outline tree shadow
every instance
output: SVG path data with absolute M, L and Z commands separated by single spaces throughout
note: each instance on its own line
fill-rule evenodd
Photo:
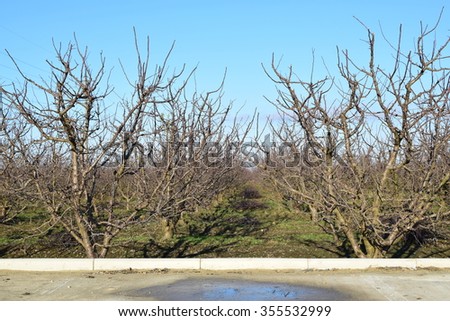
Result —
M 186 232 L 171 240 L 161 241 L 151 239 L 142 249 L 144 257 L 196 257 L 204 255 L 210 255 L 217 256 L 221 253 L 225 252 L 228 248 L 238 243 L 236 237 L 253 235 L 255 232 L 260 231 L 263 226 L 260 220 L 255 217 L 252 209 L 243 211 L 237 211 L 229 207 L 217 207 L 214 211 L 198 214 L 185 219 L 185 228 Z
M 450 255 L 450 246 L 448 246 L 448 247 L 441 250 L 439 250 L 433 251 L 425 256 L 424 256 L 425 258 L 434 257 L 437 255 L 439 255 L 443 257 L 448 258 Z
M 420 228 L 416 230 L 409 233 L 399 247 L 395 249 L 392 255 L 393 258 L 409 258 L 415 256 L 421 250 L 428 245 L 432 245 L 436 246 L 436 242 L 438 239 L 444 247 L 443 249 L 439 248 L 432 250 L 431 249 L 431 253 L 427 253 L 424 257 L 429 257 L 437 255 L 442 255 L 447 256 L 446 252 L 450 251 L 447 235 L 437 235 L 428 231 Z M 447 244 L 447 248 L 445 248 L 445 244 Z
M 319 249 L 323 250 L 334 255 L 338 257 L 343 257 L 348 258 L 353 257 L 351 250 L 346 244 L 336 245 L 335 243 L 328 241 L 320 241 L 320 242 L 312 240 L 299 240 L 298 242 L 301 244 L 312 248 Z
M 3 257 L 7 255 L 11 250 L 11 246 L 7 245 L 5 246 L 0 247 L 0 257 Z
M 226 241 L 222 243 L 216 242 L 218 243 L 211 244 L 200 239 L 190 239 L 182 237 L 169 242 L 158 242 L 154 240 L 150 240 L 143 248 L 143 256 L 146 258 L 156 257 L 169 258 L 191 258 L 213 253 L 215 255 L 225 252 L 227 248 L 237 243 L 237 241 Z

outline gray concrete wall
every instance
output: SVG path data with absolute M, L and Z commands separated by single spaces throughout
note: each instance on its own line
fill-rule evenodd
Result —
M 357 270 L 372 268 L 404 268 L 408 269 L 427 268 L 433 268 L 450 269 L 450 259 L 350 259 L 346 258 L 340 259 L 300 259 L 278 258 L 188 258 L 184 259 L 0 259 L 0 270 L 31 271 L 98 271 L 125 270 L 129 269 L 140 270 L 165 269 L 212 270 L 241 270 L 245 269 L 262 270 L 330 270 L 334 269 Z

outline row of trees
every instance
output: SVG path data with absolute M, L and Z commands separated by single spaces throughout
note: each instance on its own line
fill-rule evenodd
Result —
M 108 103 L 113 89 L 108 83 L 106 65 L 103 56 L 95 69 L 89 65 L 87 50 L 83 50 L 76 41 L 64 48 L 55 46 L 56 62 L 48 62 L 51 74 L 48 81 L 31 79 L 15 64 L 24 81 L 1 89 L 5 102 L 1 117 L 0 190 L 0 218 L 4 223 L 33 204 L 43 210 L 49 219 L 45 228 L 59 225 L 83 247 L 87 257 L 106 257 L 115 237 L 131 225 L 150 219 L 159 219 L 165 238 L 171 238 L 182 216 L 206 206 L 221 194 L 238 183 L 243 164 L 259 165 L 258 174 L 264 175 L 286 196 L 310 212 L 314 220 L 356 257 L 379 257 L 392 255 L 392 249 L 405 250 L 413 243 L 448 236 L 450 212 L 449 198 L 450 160 L 450 70 L 446 53 L 449 40 L 426 51 L 426 42 L 434 30 L 422 29 L 413 52 L 403 52 L 399 42 L 395 49 L 394 63 L 391 71 L 380 67 L 376 62 L 374 33 L 367 29 L 369 49 L 367 66 L 359 66 L 346 51 L 338 51 L 340 77 L 306 81 L 298 77 L 290 67 L 284 74 L 274 62 L 266 74 L 278 85 L 278 98 L 272 102 L 280 115 L 268 125 L 274 141 L 260 144 L 258 154 L 245 152 L 244 145 L 255 119 L 240 120 L 231 113 L 231 105 L 222 104 L 222 84 L 215 91 L 190 93 L 189 82 L 195 70 L 169 74 L 167 64 L 170 52 L 162 64 L 150 71 L 148 39 L 143 53 L 136 40 L 137 76 L 133 81 L 126 75 L 132 94 L 111 107 Z M 259 155 L 264 161 L 260 163 L 244 161 L 248 155 Z
M 238 144 L 245 138 L 248 128 L 238 128 L 237 122 L 229 122 L 231 105 L 222 105 L 222 86 L 210 92 L 188 94 L 187 86 L 195 70 L 188 73 L 184 70 L 171 75 L 167 75 L 167 59 L 154 70 L 150 70 L 148 39 L 147 46 L 143 56 L 136 41 L 137 63 L 137 79 L 133 81 L 127 77 L 132 94 L 112 108 L 105 106 L 112 89 L 106 80 L 107 74 L 104 58 L 100 59 L 99 67 L 95 70 L 88 64 L 88 51 L 81 49 L 77 42 L 70 43 L 67 48 L 55 47 L 57 62 L 48 62 L 52 75 L 49 81 L 39 81 L 29 78 L 17 67 L 24 80 L 22 85 L 13 84 L 12 90 L 2 89 L 6 102 L 3 111 L 0 194 L 3 220 L 9 219 L 33 203 L 43 207 L 49 218 L 46 227 L 61 225 L 84 249 L 87 257 L 106 257 L 116 235 L 131 225 L 155 218 L 161 221 L 165 238 L 171 238 L 183 213 L 195 211 L 200 205 L 205 206 L 224 190 L 233 186 L 239 176 L 233 166 L 205 166 L 197 160 L 211 152 L 211 142 L 222 145 L 231 141 Z M 158 166 L 147 166 L 150 160 L 158 161 Z
M 273 62 L 271 70 L 266 72 L 278 86 L 278 97 L 273 103 L 279 112 L 281 123 L 272 124 L 273 133 L 278 140 L 292 142 L 289 157 L 302 154 L 305 161 L 294 167 L 276 166 L 268 167 L 269 176 L 275 185 L 286 195 L 309 209 L 313 217 L 346 251 L 358 257 L 383 257 L 389 255 L 401 255 L 411 246 L 422 242 L 441 238 L 448 239 L 450 235 L 450 198 L 449 194 L 450 164 L 450 71 L 448 50 L 449 38 L 440 45 L 429 41 L 436 29 L 422 28 L 413 51 L 402 51 L 401 38 L 393 48 L 394 54 L 392 69 L 377 65 L 375 34 L 367 28 L 367 42 L 369 46 L 367 64 L 358 66 L 347 51 L 338 51 L 338 65 L 340 77 L 306 81 L 296 76 L 291 67 L 285 75 Z

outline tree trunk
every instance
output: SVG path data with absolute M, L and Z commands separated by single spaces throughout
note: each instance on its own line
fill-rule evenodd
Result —
M 318 223 L 319 221 L 319 215 L 317 210 L 314 206 L 310 205 L 309 206 L 309 207 L 311 215 L 311 219 L 314 223 Z
M 170 218 L 163 218 L 161 222 L 162 226 L 163 234 L 162 239 L 165 240 L 169 240 L 173 238 L 175 231 L 175 226 Z
M 83 240 L 83 244 L 82 245 L 85 250 L 86 256 L 88 258 L 96 258 L 96 256 L 95 252 L 93 248 L 89 242 L 85 240 Z
M 366 238 L 363 239 L 364 246 L 366 250 L 366 256 L 369 258 L 382 258 L 383 256 L 383 255 L 379 248 L 378 248 L 370 243 L 370 241 Z
M 80 215 L 78 213 L 76 216 L 76 221 L 78 229 L 80 234 L 81 244 L 85 250 L 87 258 L 95 258 L 96 256 L 93 245 L 91 243 L 90 235 Z M 70 233 L 73 234 L 73 232 Z
M 102 249 L 99 254 L 98 257 L 101 258 L 105 258 L 107 255 L 109 251 L 110 245 L 111 245 L 112 235 L 110 234 L 104 236 L 103 245 Z

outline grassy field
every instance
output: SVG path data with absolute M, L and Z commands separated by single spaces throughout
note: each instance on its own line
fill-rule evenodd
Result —
M 332 236 L 324 233 L 318 225 L 311 221 L 309 214 L 296 209 L 268 186 L 260 182 L 251 182 L 246 185 L 224 197 L 210 208 L 184 217 L 178 226 L 176 235 L 172 240 L 161 241 L 159 223 L 151 220 L 134 225 L 116 238 L 109 257 L 278 257 L 282 258 L 293 257 L 321 258 L 330 257 L 343 257 L 348 255 L 339 246 Z M 84 250 L 60 228 L 43 229 L 41 225 L 46 219 L 38 209 L 30 209 L 8 224 L 0 224 L 0 257 L 84 257 Z M 450 244 L 435 244 L 423 247 L 410 255 L 413 257 L 450 257 Z

